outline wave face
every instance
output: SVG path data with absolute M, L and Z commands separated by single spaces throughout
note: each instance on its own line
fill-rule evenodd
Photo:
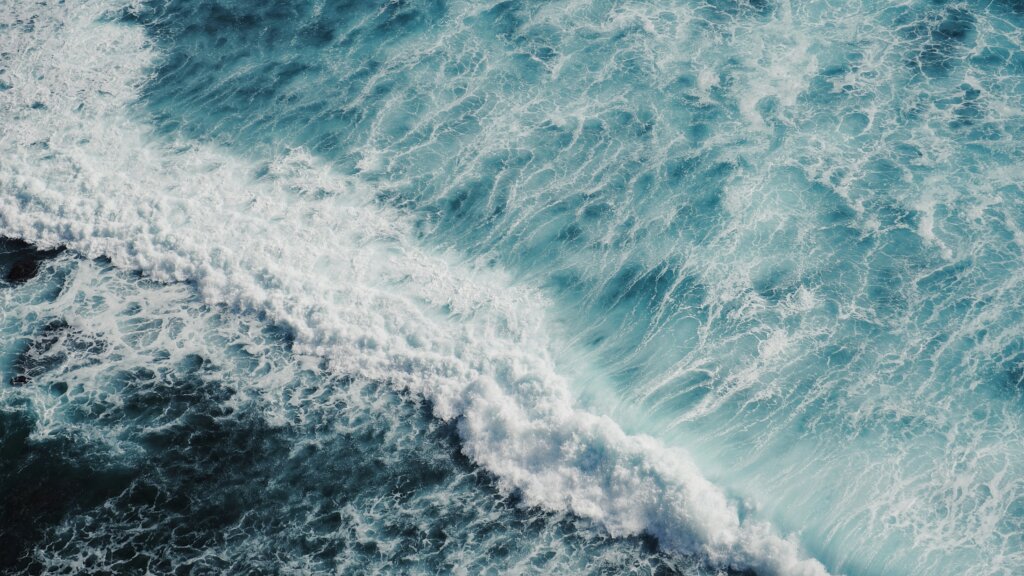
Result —
M 69 246 L 75 255 L 26 256 L 31 248 L 10 243 L 5 273 L 18 269 L 3 297 L 3 442 L 25 473 L 0 478 L 34 503 L 32 474 L 87 479 L 87 492 L 60 483 L 24 531 L 5 535 L 23 554 L 4 560 L 27 571 L 264 571 L 755 572 L 759 574 L 1018 574 L 1024 571 L 1024 234 L 1024 149 L 1024 12 L 1014 2 L 514 2 L 248 2 L 225 0 L 101 1 L 0 5 L 0 232 L 44 247 Z

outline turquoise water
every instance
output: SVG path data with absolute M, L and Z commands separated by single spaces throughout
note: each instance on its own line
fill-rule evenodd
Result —
M 61 566 L 84 553 L 113 555 L 144 460 L 153 458 L 165 493 L 183 498 L 205 486 L 237 500 L 229 537 L 181 550 L 177 566 L 265 571 L 583 572 L 752 570 L 767 574 L 1017 574 L 1024 570 L 1024 279 L 1024 190 L 1024 8 L 1014 2 L 295 2 L 263 6 L 223 0 L 111 2 L 2 7 L 0 115 L 10 127 L 0 139 L 0 233 L 70 250 L 44 274 L 4 296 L 5 378 L 28 377 L 0 395 L 38 454 L 62 451 L 105 490 L 60 507 L 21 541 L 37 566 Z M 201 417 L 243 427 L 210 434 L 266 438 L 261 445 L 184 451 L 182 438 L 152 446 L 147 431 L 169 425 L 204 427 L 174 411 L 194 394 Z M 21 366 L 59 318 L 65 332 L 119 340 L 128 352 L 84 348 L 31 370 Z M 152 556 L 203 509 L 155 504 L 135 553 Z M 102 395 L 130 403 L 129 387 L 150 399 L 144 415 L 104 413 Z M 160 300 L 157 308 L 81 307 L 115 298 Z M 109 374 L 143 365 L 154 374 L 128 384 Z M 149 343 L 132 342 L 121 315 L 144 326 Z M 310 510 L 342 517 L 322 536 Z M 190 478 L 215 461 L 219 485 Z M 70 378 L 96 393 L 51 391 Z M 70 297 L 66 276 L 96 278 Z M 407 534 L 387 531 L 422 513 Z M 45 298 L 34 317 L 24 299 Z M 281 484 L 265 498 L 254 486 Z

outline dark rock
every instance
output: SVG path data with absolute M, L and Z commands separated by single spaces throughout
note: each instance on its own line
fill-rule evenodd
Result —
M 34 246 L 19 239 L 0 237 L 0 277 L 9 284 L 21 284 L 37 276 L 40 271 L 40 263 L 55 257 L 62 252 L 62 248 L 46 250 L 39 250 Z
M 37 275 L 39 267 L 37 262 L 32 260 L 19 260 L 14 263 L 8 271 L 5 277 L 6 281 L 13 284 L 22 283 L 27 281 L 33 278 Z

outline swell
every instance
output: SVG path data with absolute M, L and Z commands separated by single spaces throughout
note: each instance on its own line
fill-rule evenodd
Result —
M 89 257 L 108 256 L 119 267 L 142 271 L 156 280 L 193 282 L 205 301 L 284 325 L 296 335 L 292 350 L 324 357 L 334 372 L 391 384 L 429 400 L 436 418 L 456 422 L 463 454 L 496 475 L 503 490 L 516 490 L 527 504 L 572 512 L 600 523 L 613 536 L 650 533 L 669 551 L 703 555 L 713 564 L 773 574 L 824 574 L 821 564 L 803 557 L 795 540 L 781 538 L 765 523 L 741 517 L 736 505 L 701 475 L 686 454 L 645 437 L 626 435 L 614 421 L 575 409 L 566 380 L 555 370 L 543 314 L 547 302 L 538 291 L 513 287 L 499 269 L 472 267 L 416 245 L 410 223 L 399 213 L 376 204 L 368 184 L 338 174 L 301 149 L 262 162 L 243 161 L 211 145 L 158 137 L 124 113 L 146 80 L 154 55 L 141 28 L 110 22 L 118 4 L 73 3 L 4 7 L 5 90 L 0 93 L 0 107 L 7 122 L 0 162 L 0 218 L 5 232 L 44 246 L 68 246 Z

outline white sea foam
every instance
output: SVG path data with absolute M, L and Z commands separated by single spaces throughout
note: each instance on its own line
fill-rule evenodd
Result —
M 321 354 L 339 371 L 409 389 L 430 400 L 439 419 L 458 419 L 464 453 L 499 477 L 504 488 L 519 491 L 527 503 L 599 520 L 613 536 L 650 532 L 669 550 L 703 554 L 715 565 L 754 569 L 767 574 L 826 574 L 824 566 L 802 554 L 795 539 L 779 537 L 768 524 L 744 518 L 722 491 L 702 477 L 687 455 L 646 437 L 626 435 L 614 421 L 573 408 L 568 381 L 553 368 L 544 322 L 545 298 L 534 290 L 511 287 L 501 272 L 477 270 L 417 246 L 401 214 L 372 203 L 372 189 L 339 175 L 300 149 L 263 166 L 206 145 L 160 139 L 126 113 L 157 57 L 140 27 L 112 23 L 106 15 L 131 3 L 70 1 L 63 4 L 6 3 L 0 12 L 4 91 L 0 92 L 0 232 L 45 246 L 66 245 L 88 256 L 108 256 L 118 266 L 140 270 L 161 281 L 192 281 L 207 301 L 264 316 L 295 331 L 297 352 Z

